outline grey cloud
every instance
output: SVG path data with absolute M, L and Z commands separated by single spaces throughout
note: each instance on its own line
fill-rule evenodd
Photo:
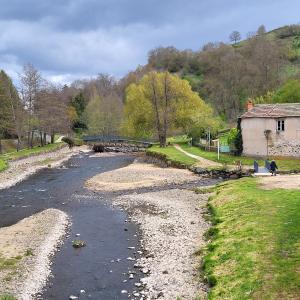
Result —
M 262 22 L 270 29 L 286 24 L 299 23 L 298 14 L 300 3 L 296 0 L 290 0 L 288 6 L 285 1 L 277 0 L 252 1 L 238 0 L 105 0 L 0 0 L 0 68 L 4 68 L 14 76 L 20 71 L 23 63 L 31 62 L 47 76 L 57 81 L 68 81 L 79 76 L 87 77 L 95 75 L 100 72 L 106 72 L 117 76 L 121 76 L 138 65 L 146 62 L 148 50 L 155 47 L 172 45 L 180 49 L 190 48 L 197 49 L 207 42 L 220 40 L 227 41 L 229 33 L 233 30 L 240 30 L 244 36 L 249 31 L 255 30 Z

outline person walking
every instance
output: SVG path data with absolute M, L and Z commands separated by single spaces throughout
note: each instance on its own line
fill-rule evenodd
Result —
M 278 168 L 276 163 L 275 160 L 272 160 L 270 164 L 270 170 L 272 174 L 272 176 L 276 176 L 276 171 Z

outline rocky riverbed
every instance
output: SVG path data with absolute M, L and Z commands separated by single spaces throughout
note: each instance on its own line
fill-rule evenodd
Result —
M 66 146 L 58 150 L 31 156 L 29 157 L 16 160 L 9 162 L 9 167 L 6 171 L 0 172 L 0 190 L 10 187 L 22 181 L 31 175 L 44 168 L 51 167 L 56 167 L 60 165 L 64 162 L 68 160 L 72 156 L 77 154 L 83 151 L 90 151 L 86 146 L 78 147 L 70 149 Z
M 72 154 L 66 149 L 59 155 L 36 157 L 17 162 L 11 170 L 11 174 L 20 175 L 15 181 L 11 181 L 11 187 L 0 191 L 0 236 L 2 243 L 0 247 L 0 264 L 7 261 L 13 267 L 0 272 L 0 294 L 9 292 L 16 295 L 20 299 L 41 299 L 66 299 L 70 297 L 82 299 L 87 297 L 93 299 L 177 299 L 193 299 L 198 295 L 204 296 L 207 288 L 198 280 L 197 271 L 200 259 L 194 254 L 204 243 L 202 236 L 208 225 L 202 218 L 201 212 L 205 209 L 207 196 L 196 194 L 191 190 L 195 187 L 215 184 L 215 180 L 202 178 L 188 171 L 169 168 L 161 168 L 141 162 L 140 158 L 133 164 L 134 156 L 117 153 L 108 153 L 94 154 L 85 150 L 67 161 Z M 72 247 L 72 241 L 77 238 L 83 239 L 87 246 L 82 249 L 77 250 Z M 66 226 L 70 221 L 71 225 L 58 251 L 54 251 L 64 235 Z M 16 184 L 17 182 L 43 167 L 41 171 Z M 13 178 L 6 173 L 2 180 Z M 29 173 L 26 166 L 30 168 L 36 165 Z M 47 167 L 51 158 L 51 168 Z M 58 165 L 64 160 L 63 166 Z M 17 163 L 22 167 L 18 170 Z M 43 287 L 43 291 L 37 294 Z
M 15 295 L 18 299 L 27 300 L 34 299 L 31 297 L 42 290 L 50 273 L 50 256 L 55 253 L 65 233 L 68 223 L 68 216 L 63 212 L 56 209 L 48 209 L 44 211 L 26 218 L 12 226 L 0 228 L 0 263 L 1 267 L 0 278 L 0 295 L 8 293 Z
M 199 257 L 195 254 L 204 244 L 203 235 L 209 226 L 202 216 L 202 212 L 206 209 L 208 196 L 194 193 L 191 189 L 203 185 L 212 185 L 215 181 L 202 178 L 188 171 L 170 168 L 160 168 L 156 166 L 143 163 L 136 162 L 126 167 L 97 175 L 86 183 L 89 188 L 99 191 L 109 191 L 118 195 L 113 200 L 113 205 L 124 209 L 131 215 L 131 221 L 139 225 L 142 234 L 141 245 L 144 253 L 143 257 L 136 260 L 135 266 L 144 275 L 138 284 L 134 295 L 147 299 L 159 299 L 172 300 L 178 298 L 191 300 L 198 296 L 205 297 L 207 288 L 199 279 L 198 269 L 200 264 Z

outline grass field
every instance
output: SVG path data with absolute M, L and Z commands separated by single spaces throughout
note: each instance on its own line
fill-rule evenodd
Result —
M 50 152 L 60 148 L 66 144 L 64 143 L 56 143 L 54 144 L 49 144 L 43 147 L 35 147 L 31 149 L 24 149 L 19 151 L 15 151 L 0 155 L 0 171 L 2 171 L 6 169 L 8 164 L 7 163 L 8 161 L 27 157 L 33 155 L 37 154 L 42 153 Z
M 235 165 L 235 161 L 241 161 L 244 166 L 248 166 L 252 168 L 254 160 L 258 161 L 259 165 L 262 166 L 264 165 L 264 160 L 258 160 L 257 158 L 242 156 L 236 156 L 228 154 L 222 153 L 220 155 L 220 160 L 219 160 L 216 152 L 205 151 L 198 147 L 188 145 L 184 136 L 180 137 L 167 139 L 170 143 L 179 144 L 181 148 L 190 153 L 207 159 L 213 161 L 218 162 L 225 165 Z M 152 151 L 157 153 L 161 153 L 167 155 L 168 159 L 174 161 L 190 166 L 196 163 L 197 160 L 189 157 L 176 149 L 171 145 L 165 148 L 161 148 L 156 145 L 151 147 L 148 151 Z M 297 172 L 300 171 L 300 159 L 284 158 L 276 158 L 276 162 L 279 168 L 279 171 L 287 171 L 291 172 L 293 171 Z
M 209 202 L 213 216 L 212 222 L 216 225 L 207 232 L 213 238 L 206 248 L 206 254 L 203 261 L 203 273 L 212 287 L 209 293 L 209 299 L 300 299 L 300 278 L 299 274 L 300 266 L 300 190 L 285 190 L 281 189 L 267 190 L 260 189 L 255 178 L 245 178 L 237 181 L 231 181 L 218 186 L 216 194 Z
M 198 161 L 197 160 L 186 155 L 180 151 L 176 149 L 172 146 L 169 146 L 165 148 L 161 148 L 157 145 L 155 145 L 150 148 L 147 151 L 158 153 L 166 155 L 168 160 L 178 163 L 184 164 L 188 166 L 190 166 L 196 163 Z
M 200 156 L 213 161 L 219 162 L 223 164 L 231 165 L 235 165 L 235 161 L 240 160 L 243 165 L 253 166 L 253 160 L 257 160 L 261 166 L 265 165 L 264 164 L 264 160 L 258 160 L 257 158 L 242 156 L 236 156 L 228 154 L 222 153 L 220 155 L 220 160 L 218 160 L 217 153 L 215 152 L 204 151 L 198 147 L 190 146 L 186 144 L 179 145 L 186 151 L 192 154 Z M 278 166 L 280 171 L 300 171 L 300 159 L 284 158 L 276 158 L 276 162 Z

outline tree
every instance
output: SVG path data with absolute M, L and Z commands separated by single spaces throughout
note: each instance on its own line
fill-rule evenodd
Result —
M 20 76 L 21 88 L 21 93 L 22 99 L 25 109 L 27 112 L 27 135 L 28 133 L 27 141 L 28 147 L 33 148 L 33 139 L 34 131 L 37 122 L 35 114 L 35 104 L 37 100 L 38 94 L 42 87 L 43 80 L 41 75 L 37 69 L 31 64 L 26 64 L 23 68 L 23 72 Z
M 2 70 L 0 72 L 0 84 L 2 88 L 2 98 L 3 96 L 2 104 L 6 103 L 10 109 L 7 112 L 3 107 L 3 112 L 5 112 L 6 116 L 1 118 L 2 120 L 9 119 L 9 123 L 7 125 L 6 131 L 9 131 L 17 136 L 18 143 L 17 146 L 17 150 L 19 150 L 21 142 L 22 133 L 24 116 L 25 116 L 23 107 L 20 100 L 18 93 L 9 76 Z
M 257 35 L 259 35 L 260 36 L 265 34 L 266 33 L 266 29 L 264 25 L 260 25 L 257 31 Z
M 299 103 L 300 101 L 300 81 L 292 79 L 292 80 L 287 81 L 283 86 L 278 89 L 273 98 L 274 103 L 283 103 L 287 102 L 292 103 Z
M 122 133 L 127 136 L 131 136 L 139 138 L 147 138 L 152 137 L 155 131 L 153 125 L 153 121 L 155 117 L 153 107 L 149 99 L 146 99 L 143 86 L 139 84 L 133 83 L 126 90 L 126 103 L 124 109 L 124 120 L 122 124 Z
M 83 120 L 83 113 L 86 107 L 87 103 L 86 99 L 82 91 L 81 91 L 72 99 L 71 104 L 74 108 L 75 109 L 77 118 L 75 120 L 74 118 L 73 126 L 73 130 L 76 131 L 80 131 L 86 129 L 87 127 L 84 121 Z M 72 115 L 75 116 L 75 114 Z
M 240 32 L 236 31 L 233 31 L 230 35 L 229 37 L 230 41 L 234 43 L 235 44 L 239 41 L 241 40 L 241 36 Z
M 114 135 L 118 133 L 122 119 L 122 109 L 123 107 L 121 99 L 113 96 L 113 94 L 108 94 L 104 96 L 99 95 L 99 94 L 95 88 L 94 92 L 85 110 L 84 115 L 84 119 L 87 125 L 89 133 L 94 134 L 110 135 Z
M 0 82 L 0 153 L 2 153 L 2 145 L 1 141 L 3 138 L 4 134 L 11 125 L 11 121 L 12 121 L 10 105 L 9 101 L 6 95 L 5 88 L 5 86 L 3 82 Z
M 189 131 L 196 123 L 200 125 L 200 120 L 203 119 L 203 126 L 206 126 L 205 119 L 212 117 L 212 109 L 199 97 L 197 93 L 193 92 L 188 82 L 179 78 L 178 76 L 172 75 L 168 72 L 151 72 L 144 76 L 139 84 L 134 84 L 129 87 L 126 92 L 125 115 L 125 123 L 129 129 L 138 134 L 145 132 L 156 132 L 161 147 L 165 147 L 168 132 L 173 128 L 180 128 L 185 132 Z M 144 127 L 138 127 L 138 120 L 143 122 Z M 143 107 L 144 115 L 139 111 Z
M 40 130 L 40 137 L 41 145 L 42 147 L 45 143 L 46 132 L 51 136 L 51 143 L 54 143 L 54 137 L 56 133 L 69 133 L 70 129 L 70 116 L 68 113 L 68 104 L 61 100 L 61 91 L 59 88 L 49 83 L 45 83 L 45 87 L 39 92 L 35 105 L 35 112 L 37 120 L 36 128 Z

